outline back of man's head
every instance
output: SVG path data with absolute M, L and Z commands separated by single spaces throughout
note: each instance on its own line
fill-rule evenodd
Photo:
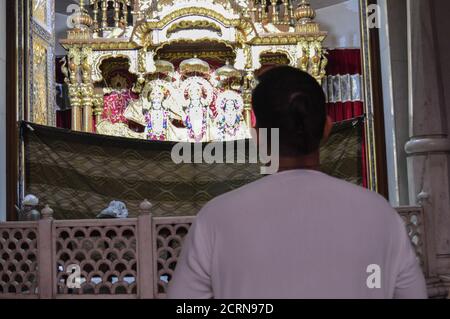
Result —
M 259 83 L 253 93 L 253 107 L 256 118 L 256 126 L 261 129 L 280 128 L 280 155 L 285 156 L 298 156 L 310 154 L 318 150 L 323 136 L 327 116 L 325 102 L 325 95 L 317 80 L 307 73 L 295 68 L 287 66 L 273 68 L 259 76 Z

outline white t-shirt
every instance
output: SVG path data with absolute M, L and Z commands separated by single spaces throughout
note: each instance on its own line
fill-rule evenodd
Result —
M 303 170 L 292 170 L 265 177 L 234 191 L 221 196 L 208 203 L 200 212 L 185 241 L 177 267 L 169 287 L 168 298 L 247 298 L 251 299 L 306 298 L 427 298 L 425 280 L 402 219 L 386 200 L 377 194 L 317 171 Z

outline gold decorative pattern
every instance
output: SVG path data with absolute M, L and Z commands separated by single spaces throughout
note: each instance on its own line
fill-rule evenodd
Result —
M 23 79 L 26 79 L 28 86 L 28 97 L 26 108 L 27 111 L 24 117 L 28 121 L 51 126 L 56 125 L 56 112 L 54 101 L 56 97 L 54 84 L 55 78 L 54 49 L 54 0 L 32 0 L 28 2 L 28 13 L 22 19 L 27 20 L 25 29 L 18 29 L 26 34 L 28 45 L 27 52 L 23 52 L 28 59 L 24 67 Z
M 201 30 L 208 30 L 216 32 L 219 36 L 222 36 L 222 31 L 220 27 L 213 23 L 209 21 L 202 20 L 194 21 L 190 21 L 184 20 L 182 21 L 174 24 L 168 29 L 166 33 L 168 38 L 174 33 L 179 31 L 186 30 L 198 29 Z
M 262 65 L 269 64 L 286 65 L 288 65 L 290 64 L 290 60 L 289 59 L 286 55 L 282 54 L 283 55 L 262 55 L 260 58 L 261 63 Z
M 46 125 L 48 121 L 47 104 L 47 90 L 48 84 L 47 80 L 48 72 L 48 65 L 47 48 L 45 43 L 40 39 L 36 38 L 33 42 L 33 74 L 34 82 L 33 80 L 32 99 L 32 117 L 34 123 L 39 124 Z
M 79 48 L 73 48 L 69 51 L 68 56 L 69 78 L 65 80 L 68 84 L 69 94 L 72 110 L 71 114 L 72 128 L 74 130 L 81 130 L 81 114 L 82 98 L 83 98 L 78 77 L 80 71 L 82 60 L 81 56 L 81 52 Z
M 238 26 L 240 22 L 239 18 L 235 20 L 226 18 L 221 14 L 208 8 L 200 7 L 190 7 L 176 10 L 163 17 L 162 19 L 155 21 L 147 21 L 138 25 L 134 30 L 134 34 L 133 41 L 138 44 L 142 46 L 149 46 L 153 44 L 149 35 L 153 30 L 161 30 L 171 22 L 184 17 L 191 16 L 198 16 L 210 18 L 217 21 L 221 22 L 224 26 L 229 28 Z
M 231 61 L 237 56 L 231 51 L 198 51 L 194 52 L 161 52 L 157 54 L 157 57 L 164 60 L 174 61 L 175 60 L 182 60 L 190 58 L 194 55 L 197 55 L 198 58 L 204 59 L 208 58 L 217 60 L 225 62 L 227 60 Z
M 285 34 L 274 36 L 257 37 L 250 41 L 250 44 L 257 45 L 296 45 L 299 41 L 304 40 L 308 41 L 308 42 L 317 40 L 321 42 L 325 39 L 327 33 L 319 33 L 316 35 L 312 35 L 308 34 L 307 36 L 300 34 Z
M 173 64 L 168 61 L 164 60 L 156 60 L 155 63 L 156 73 L 171 73 L 175 72 L 175 68 Z
M 73 47 L 81 46 L 82 45 L 86 45 L 90 46 L 94 50 L 98 51 L 117 50 L 133 50 L 139 48 L 140 46 L 134 43 L 127 40 L 119 39 L 94 39 L 89 38 L 85 39 L 80 39 L 72 40 L 64 39 L 60 40 L 60 44 L 67 50 Z
M 224 26 L 231 27 L 236 27 L 239 23 L 239 19 L 231 19 L 227 18 L 220 13 L 213 10 L 209 8 L 193 6 L 193 7 L 184 8 L 176 10 L 167 15 L 159 21 L 155 22 L 147 22 L 145 26 L 155 29 L 161 29 L 169 23 L 177 19 L 188 16 L 202 16 L 214 19 L 221 22 Z
M 212 44 L 222 44 L 225 48 L 230 50 L 234 50 L 235 48 L 234 44 L 224 40 L 216 39 L 206 37 L 194 40 L 190 39 L 177 39 L 166 41 L 160 45 L 155 48 L 155 51 L 158 55 L 158 52 L 164 48 L 169 47 L 175 44 L 188 45 L 211 43 Z
M 112 136 L 125 137 L 137 139 L 145 139 L 145 135 L 146 134 L 142 133 L 135 132 L 129 129 L 128 125 L 127 125 L 123 123 L 116 123 L 114 124 L 108 121 L 104 120 L 97 124 L 96 128 L 98 133 L 100 134 Z
M 130 50 L 106 50 L 104 51 L 94 51 L 90 54 L 92 54 L 92 81 L 97 82 L 102 81 L 103 77 L 102 76 L 101 66 L 104 61 L 108 59 L 123 58 L 128 60 L 130 64 L 129 72 L 133 74 L 138 74 L 138 51 Z
M 210 67 L 208 63 L 202 60 L 195 57 L 190 59 L 185 60 L 180 63 L 180 72 L 183 74 L 193 73 L 193 72 L 197 73 L 201 73 L 208 74 L 210 71 Z
M 45 0 L 32 0 L 32 6 L 33 18 L 39 23 L 43 26 L 45 26 L 48 24 L 47 9 L 47 1 Z

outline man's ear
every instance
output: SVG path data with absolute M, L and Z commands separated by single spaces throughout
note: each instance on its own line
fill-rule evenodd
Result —
M 323 143 L 327 142 L 328 139 L 331 133 L 333 126 L 333 121 L 330 116 L 327 116 L 324 128 L 323 137 L 322 141 Z

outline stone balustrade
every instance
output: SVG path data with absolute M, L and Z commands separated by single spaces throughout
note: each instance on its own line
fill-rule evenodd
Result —
M 152 217 L 151 212 L 151 204 L 145 200 L 141 205 L 141 211 L 138 218 L 82 220 L 54 220 L 52 216 L 53 212 L 48 206 L 41 211 L 41 220 L 29 222 L 10 222 L 0 223 L 0 298 L 56 298 L 60 299 L 87 298 L 103 299 L 108 298 L 120 298 L 145 299 L 165 297 L 167 285 L 171 278 L 184 240 L 195 217 Z M 411 240 L 426 275 L 427 272 L 426 243 L 424 239 L 423 210 L 419 207 L 402 207 L 397 210 L 404 220 Z M 430 297 L 444 297 L 448 292 L 437 278 L 428 278 Z

